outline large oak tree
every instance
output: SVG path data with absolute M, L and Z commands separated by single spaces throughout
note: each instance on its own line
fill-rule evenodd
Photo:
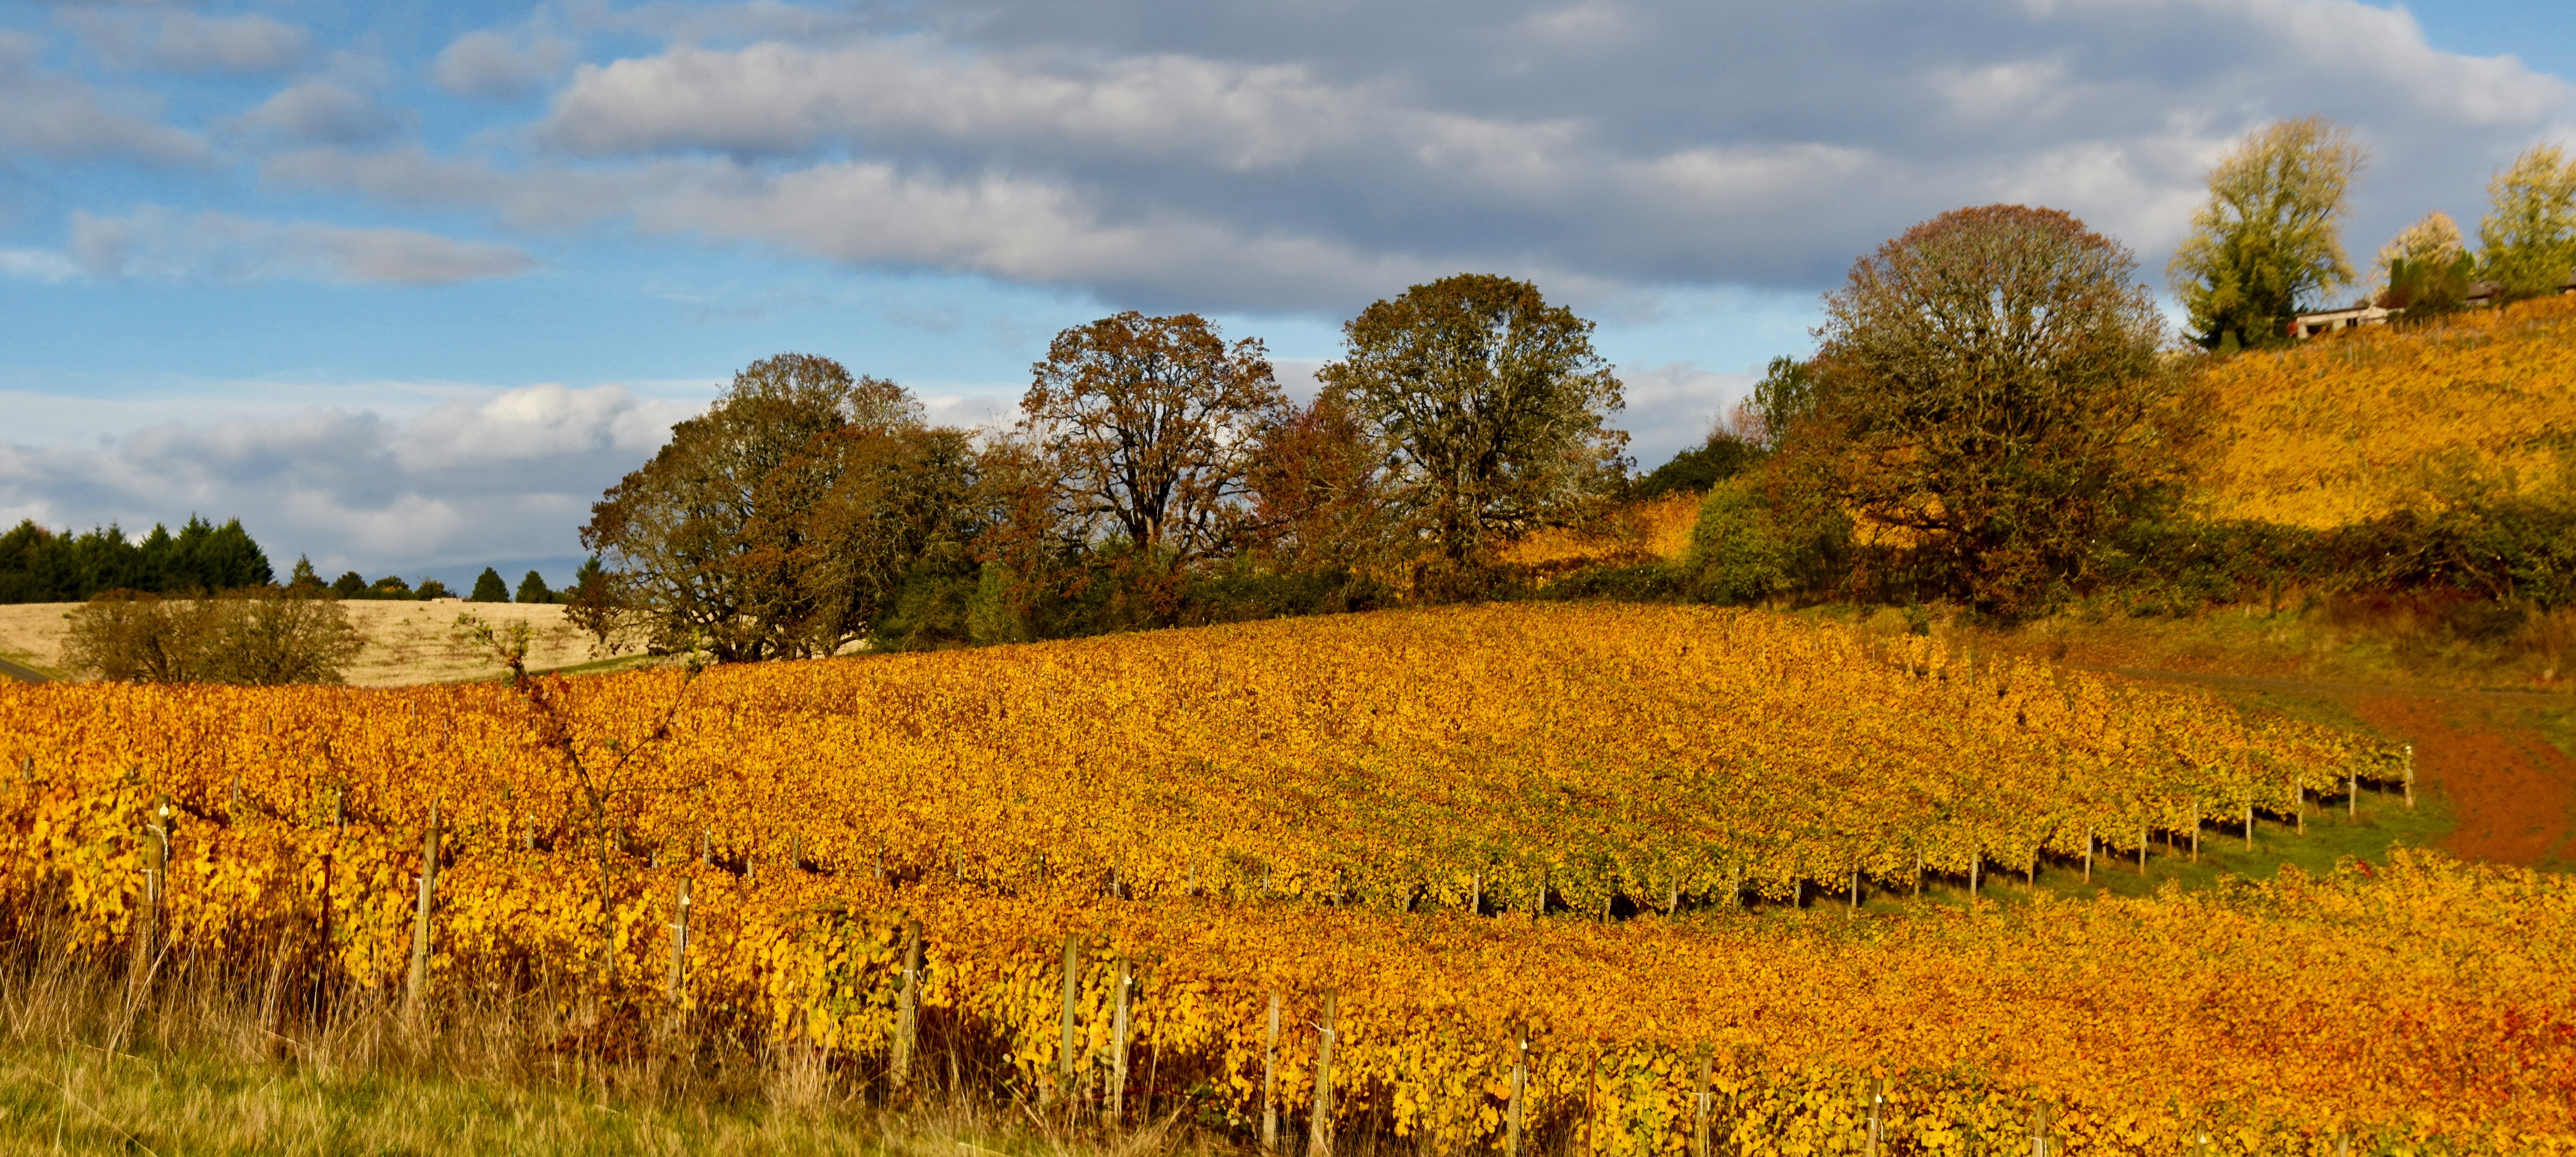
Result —
M 1345 356 L 1318 373 L 1381 443 L 1392 465 L 1392 491 L 1451 566 L 1475 568 L 1495 541 L 1564 518 L 1583 503 L 1609 491 L 1624 468 L 1625 433 L 1607 427 L 1606 416 L 1623 408 L 1622 386 L 1590 342 L 1592 323 L 1546 301 L 1535 286 L 1499 275 L 1460 274 L 1411 288 L 1394 299 L 1375 302 L 1344 326 Z
M 1906 232 L 1855 264 L 1844 287 L 1828 295 L 1816 359 L 1816 413 L 1799 427 L 1791 457 L 1825 479 L 1831 500 L 1876 533 L 1880 556 L 1898 560 L 1941 593 L 2007 613 L 2029 608 L 2057 583 L 2080 576 L 2105 533 L 2147 509 L 2174 485 L 2182 418 L 2177 375 L 2160 362 L 2164 322 L 2127 249 L 2055 209 L 1997 205 L 1951 211 Z
M 582 533 L 583 542 L 607 562 L 618 601 L 640 618 L 661 650 L 702 649 L 721 662 L 830 654 L 866 635 L 921 556 L 941 542 L 964 542 L 974 536 L 974 453 L 966 432 L 927 426 L 907 392 L 890 381 L 853 375 L 831 359 L 786 353 L 747 366 L 706 414 L 675 425 L 671 440 L 652 460 L 607 492 Z

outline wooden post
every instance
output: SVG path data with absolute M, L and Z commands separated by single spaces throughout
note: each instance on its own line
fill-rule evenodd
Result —
M 1856 866 L 1853 871 L 1851 879 L 1850 900 L 1847 917 L 1856 917 L 1858 906 L 1860 902 L 1861 882 L 1861 870 Z
M 140 966 L 147 971 L 158 954 L 170 843 L 169 831 L 172 811 L 165 793 L 157 796 L 153 811 L 148 813 L 145 835 L 144 903 L 142 925 L 136 944 Z
M 2358 773 L 2356 768 L 2348 772 L 2347 810 L 2348 820 L 2357 816 L 2358 782 Z
M 2138 853 L 2138 872 L 2142 877 L 2147 875 L 2147 861 L 2150 831 L 2146 826 L 2142 825 Z
M 912 1063 L 916 1045 L 920 979 L 922 968 L 922 927 L 919 919 L 908 920 L 904 928 L 901 981 L 898 995 L 890 1062 L 890 1073 L 893 1086 L 898 1092 L 907 1089 L 910 1083 Z
M 711 829 L 702 828 L 701 852 L 699 858 L 699 864 L 703 867 L 711 865 Z
M 1111 1050 L 1112 1074 L 1109 1095 L 1109 1108 L 1113 1125 L 1124 1125 L 1124 1092 L 1129 1072 L 1129 1045 L 1131 1029 L 1130 996 L 1133 982 L 1132 962 L 1122 955 L 1117 962 Z
M 1330 1157 L 1332 1150 L 1331 1117 L 1333 1109 L 1331 1084 L 1333 1047 L 1336 1035 L 1337 989 L 1327 989 L 1325 993 L 1319 1035 L 1315 1098 L 1310 1119 L 1308 1157 Z
M 2412 744 L 2407 744 L 2405 748 L 2404 781 L 2405 805 L 2410 809 L 2415 807 L 2414 783 L 2415 779 L 2415 762 Z
M 1482 891 L 1483 873 L 1479 871 L 1472 876 L 1469 910 L 1471 914 L 1482 915 Z
M 437 803 L 433 803 L 428 829 L 425 834 L 422 866 L 417 882 L 417 893 L 410 965 L 406 994 L 406 1011 L 416 1017 L 427 991 L 431 933 L 431 908 L 438 870 L 441 834 Z
M 1981 878 L 1982 856 L 1982 850 L 1980 849 L 1972 853 L 1970 876 L 1971 896 L 1972 900 L 1978 896 Z
M 1523 1157 L 1524 1107 L 1527 1081 L 1528 1037 L 1527 1025 L 1523 1024 L 1518 1031 L 1517 1046 L 1510 1088 L 1505 1157 Z
M 1065 939 L 1062 952 L 1062 987 L 1060 1021 L 1059 1093 L 1069 1099 L 1075 1093 L 1075 1018 L 1079 987 L 1080 940 L 1077 935 L 1069 933 Z
M 672 933 L 670 965 L 668 975 L 668 998 L 675 1015 L 682 1001 L 686 971 L 686 954 L 691 908 L 691 877 L 683 875 L 678 885 L 673 922 L 669 926 Z
M 2244 808 L 2243 830 L 2245 847 L 2248 852 L 2252 852 L 2254 845 L 2254 836 L 2255 810 L 2254 805 L 2249 798 Z
M 2190 835 L 2190 862 L 2199 863 L 2200 837 L 2202 824 L 2202 817 L 2199 805 L 2195 800 L 2192 817 L 2193 825 Z
M 2051 1157 L 2049 1108 L 2043 1103 L 2034 1107 L 2031 1126 L 2032 1146 L 2032 1157 Z
M 1924 874 L 1924 863 L 1922 854 L 1919 849 L 1915 857 L 1912 890 L 1913 897 L 1917 899 L 1921 897 Z
M 2296 834 L 2303 837 L 2305 833 L 2305 787 L 2294 779 L 2293 784 L 2293 796 Z
M 1692 1157 L 1709 1157 L 1709 1129 L 1712 1113 L 1713 1089 L 1713 1052 L 1704 1044 L 1700 1049 L 1701 1070 L 1695 1105 L 1696 1114 L 1693 1135 Z
M 1278 1043 L 1280 1032 L 1280 995 L 1275 987 L 1270 993 L 1263 1061 L 1261 1128 L 1261 1144 L 1265 1152 L 1277 1151 L 1278 1127 L 1276 1089 L 1276 1067 Z
M 1885 1083 L 1883 1078 L 1874 1077 L 1871 1084 L 1870 1101 L 1868 1108 L 1866 1150 L 1867 1157 L 1878 1157 L 1882 1153 L 1883 1135 L 1882 1107 L 1885 1101 Z

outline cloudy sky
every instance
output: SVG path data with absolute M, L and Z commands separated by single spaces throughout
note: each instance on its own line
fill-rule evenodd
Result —
M 2490 172 L 2533 141 L 2576 138 L 2576 23 L 2546 0 L 2434 0 L 2403 7 L 2344 0 L 1429 0 L 794 3 L 26 2 L 0 1 L 0 521 L 83 527 L 239 515 L 278 562 L 465 581 L 487 564 L 568 574 L 588 505 L 745 362 L 782 350 L 818 353 L 909 384 L 945 419 L 988 422 L 1012 406 L 1054 330 L 1119 309 L 1196 310 L 1268 343 L 1291 383 L 1334 352 L 1339 323 L 1375 298 L 1462 269 L 1523 275 L 1600 323 L 1596 342 L 1627 380 L 1636 458 L 1650 467 L 1699 437 L 1765 359 L 1807 351 L 1817 295 L 1880 240 L 1946 208 L 2004 200 L 2064 207 L 2133 247 L 2155 286 L 2217 153 L 2267 119 L 2321 113 L 2353 128 L 2373 152 L 2346 241 L 2358 259 L 2429 208 L 2475 225 Z

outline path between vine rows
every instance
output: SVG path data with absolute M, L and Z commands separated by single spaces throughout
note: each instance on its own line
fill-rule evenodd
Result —
M 2576 696 L 2510 691 L 2485 691 L 2318 682 L 2106 666 L 2101 670 L 2130 677 L 2330 699 L 2348 706 L 2361 720 L 2393 741 L 2414 744 L 2418 786 L 2442 793 L 2457 823 L 2436 845 L 2456 855 L 2502 863 L 2565 869 L 2576 866 L 2576 762 L 2527 724 L 2532 709 L 2576 706 Z

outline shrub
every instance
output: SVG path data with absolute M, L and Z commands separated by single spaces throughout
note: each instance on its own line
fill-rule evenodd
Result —
M 64 665 L 73 672 L 110 681 L 271 685 L 295 683 L 338 683 L 364 643 L 337 601 L 268 588 L 210 596 L 164 597 L 125 591 L 104 593 L 66 615 L 68 625 L 63 643 Z

